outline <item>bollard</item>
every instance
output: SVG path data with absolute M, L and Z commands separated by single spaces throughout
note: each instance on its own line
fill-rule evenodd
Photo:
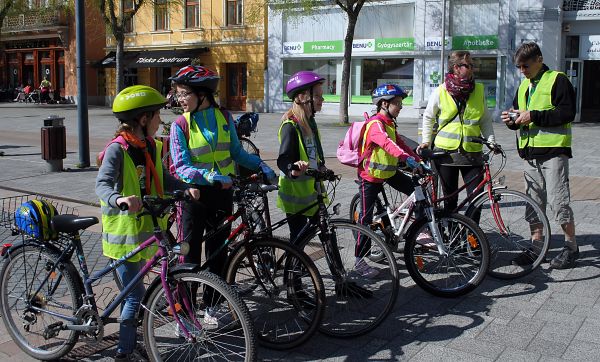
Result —
M 41 143 L 42 159 L 47 160 L 49 171 L 52 172 L 59 172 L 63 170 L 63 159 L 66 158 L 66 130 L 63 123 L 64 118 L 55 115 L 51 115 L 44 119 L 44 125 L 41 129 Z

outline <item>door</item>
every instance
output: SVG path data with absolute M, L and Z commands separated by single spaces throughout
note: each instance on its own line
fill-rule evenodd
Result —
M 567 59 L 566 62 L 565 71 L 575 90 L 576 96 L 576 111 L 575 122 L 581 121 L 581 85 L 583 74 L 583 61 L 576 59 Z
M 229 63 L 226 67 L 226 83 L 227 109 L 234 111 L 246 111 L 246 104 L 247 84 L 246 63 Z
M 581 120 L 585 122 L 600 122 L 600 75 L 600 60 L 585 60 L 584 65 L 586 76 L 582 79 L 581 94 Z

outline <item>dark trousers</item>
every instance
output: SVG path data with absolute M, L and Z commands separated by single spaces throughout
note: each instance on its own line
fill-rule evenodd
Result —
M 359 223 L 368 227 L 371 225 L 373 218 L 373 213 L 377 198 L 379 193 L 383 192 L 383 183 L 375 183 L 362 179 L 359 188 L 359 192 L 361 196 L 361 205 L 359 219 Z M 385 180 L 391 187 L 407 195 L 413 194 L 414 186 L 410 177 L 398 171 L 394 176 Z M 371 240 L 363 235 L 359 235 L 355 250 L 355 257 L 364 257 L 371 248 Z
M 318 220 L 318 210 L 316 214 L 310 217 L 303 215 L 286 213 L 287 220 L 290 233 L 290 242 L 295 245 L 298 245 L 299 240 L 296 239 L 300 236 L 300 233 L 307 224 L 311 222 L 316 223 Z
M 483 174 L 481 174 L 482 166 L 453 166 L 441 165 L 435 164 L 438 171 L 444 196 L 449 195 L 458 189 L 458 181 L 459 171 L 462 176 L 463 182 L 468 185 L 466 190 L 469 196 L 483 179 Z M 458 194 L 454 197 L 450 198 L 445 201 L 444 208 L 446 211 L 451 212 L 455 211 L 458 203 Z M 475 216 L 476 220 L 477 223 L 479 218 Z
M 190 247 L 190 251 L 184 259 L 187 263 L 201 264 L 202 256 L 202 243 L 205 242 L 205 256 L 208 261 L 206 270 L 211 272 L 221 277 L 225 277 L 227 257 L 227 247 L 223 245 L 230 232 L 229 226 L 209 240 L 203 241 L 204 231 L 211 232 L 223 218 L 232 214 L 233 207 L 232 190 L 220 190 L 210 187 L 200 187 L 200 203 L 188 202 L 183 203 L 181 218 L 181 227 L 183 235 L 180 239 L 189 243 Z M 206 289 L 204 297 L 205 303 L 212 305 L 216 303 L 212 294 L 213 290 Z

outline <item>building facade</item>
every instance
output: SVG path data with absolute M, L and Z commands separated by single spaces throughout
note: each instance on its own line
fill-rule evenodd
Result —
M 19 86 L 29 84 L 37 89 L 45 77 L 52 83 L 53 97 L 60 96 L 71 102 L 75 101 L 78 91 L 76 76 L 75 18 L 68 7 L 51 9 L 30 1 L 30 7 L 17 14 L 10 14 L 3 20 L 0 36 L 0 83 L 7 89 L 14 89 Z M 102 104 L 104 100 L 104 87 L 98 77 L 97 70 L 90 65 L 104 56 L 102 48 L 105 40 L 104 29 L 98 10 L 86 3 L 86 47 L 88 94 L 88 101 L 93 104 Z
M 241 0 L 209 1 L 183 0 L 181 4 L 175 4 L 164 1 L 147 2 L 133 17 L 125 42 L 125 85 L 138 84 L 147 84 L 167 94 L 171 86 L 168 80 L 180 67 L 192 63 L 206 66 L 218 72 L 221 77 L 218 95 L 219 103 L 231 110 L 250 111 L 264 111 L 265 33 L 264 16 L 251 19 L 248 3 Z M 108 97 L 114 97 L 115 91 L 114 52 L 116 45 L 113 36 L 107 36 L 106 46 L 107 54 L 99 66 L 106 73 Z M 126 10 L 131 1 L 121 1 Z
M 586 114 L 584 110 L 597 106 L 592 95 L 600 84 L 593 75 L 597 68 L 598 50 L 600 11 L 598 1 L 518 0 L 389 0 L 382 2 L 366 3 L 360 13 L 354 36 L 350 83 L 350 115 L 358 115 L 371 110 L 370 91 L 379 85 L 388 82 L 398 84 L 407 90 L 409 96 L 405 101 L 401 117 L 415 117 L 426 104 L 431 91 L 443 81 L 442 60 L 453 50 L 469 50 L 474 58 L 476 79 L 484 84 L 488 108 L 495 114 L 510 107 L 521 77 L 511 60 L 515 50 L 523 41 L 537 41 L 542 48 L 545 64 L 568 74 L 578 90 L 579 118 Z M 268 108 L 273 111 L 282 111 L 290 106 L 284 94 L 284 85 L 291 74 L 302 69 L 314 70 L 326 78 L 324 114 L 337 114 L 339 110 L 339 94 L 342 75 L 343 45 L 347 21 L 341 9 L 334 5 L 320 7 L 314 14 L 286 13 L 269 7 L 268 88 Z M 445 47 L 442 55 L 442 27 L 445 31 Z

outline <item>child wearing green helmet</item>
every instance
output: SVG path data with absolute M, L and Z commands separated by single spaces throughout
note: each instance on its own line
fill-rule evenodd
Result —
M 124 89 L 116 96 L 112 108 L 114 115 L 120 120 L 120 125 L 115 135 L 98 158 L 100 167 L 96 181 L 96 193 L 100 199 L 102 214 L 103 231 L 102 240 L 103 254 L 112 259 L 120 259 L 150 237 L 153 232 L 153 226 L 150 216 L 143 216 L 139 220 L 134 217 L 141 211 L 143 195 L 163 195 L 163 187 L 170 191 L 177 189 L 185 189 L 195 200 L 199 199 L 199 190 L 192 188 L 163 171 L 161 156 L 162 143 L 152 138 L 160 126 L 160 110 L 166 103 L 165 98 L 154 88 L 141 85 L 136 85 Z M 140 282 L 125 299 L 122 306 L 118 348 L 115 361 L 132 361 L 147 360 L 136 348 L 137 311 L 145 291 L 143 286 Z M 127 286 L 143 267 L 146 260 L 151 258 L 156 249 L 149 248 L 130 259 L 117 269 L 122 285 Z M 166 227 L 166 220 L 160 220 L 161 226 Z M 121 230 L 127 230 L 126 236 Z

